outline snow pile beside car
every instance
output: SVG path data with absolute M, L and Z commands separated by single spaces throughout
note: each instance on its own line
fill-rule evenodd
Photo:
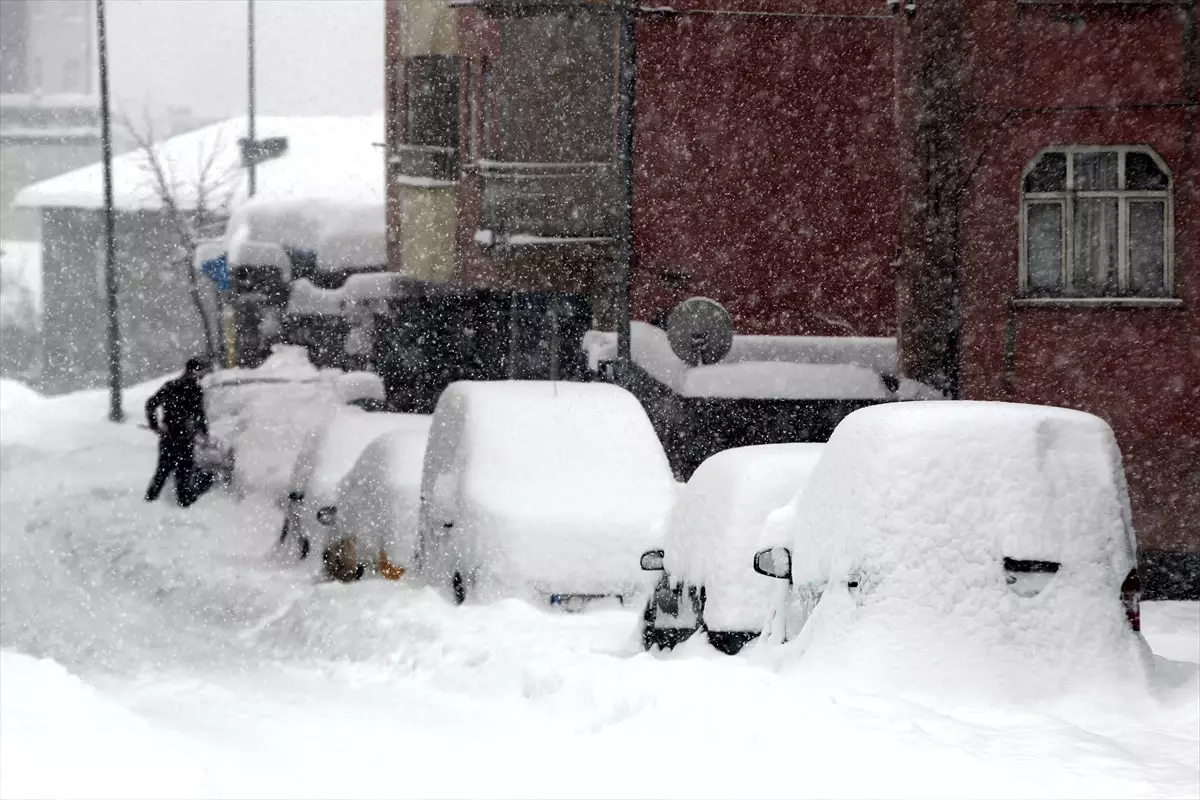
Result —
M 434 583 L 445 585 L 455 579 L 485 599 L 506 595 L 623 595 L 636 592 L 642 581 L 637 561 L 656 526 L 670 511 L 676 486 L 663 449 L 640 403 L 629 393 L 613 385 L 507 381 L 490 383 L 461 382 L 450 385 L 438 402 L 427 450 L 422 485 L 421 537 L 422 569 Z
M 664 566 L 673 583 L 682 582 L 705 588 L 704 624 L 711 631 L 758 631 L 762 628 L 775 582 L 753 572 L 752 558 L 766 516 L 793 496 L 806 480 L 823 452 L 824 444 L 779 444 L 737 448 L 714 454 L 699 467 L 683 489 L 672 516 L 665 543 Z
M 824 584 L 824 594 L 796 643 L 807 669 L 856 676 L 877 687 L 991 690 L 1009 698 L 1054 694 L 1092 684 L 1120 683 L 1145 677 L 1145 644 L 1132 629 L 1122 602 L 1122 585 L 1136 565 L 1135 544 L 1120 453 L 1109 425 L 1089 414 L 1054 408 L 997 403 L 917 403 L 873 407 L 852 413 L 836 429 L 795 513 L 792 582 Z M 1042 572 L 1031 593 L 1011 584 L 1023 564 L 1057 564 L 1057 572 Z

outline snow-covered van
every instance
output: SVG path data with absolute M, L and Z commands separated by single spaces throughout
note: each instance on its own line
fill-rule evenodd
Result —
M 800 443 L 749 446 L 722 451 L 705 460 L 682 489 L 665 534 L 663 551 L 648 551 L 642 558 L 643 569 L 663 569 L 663 574 L 643 613 L 642 636 L 644 647 L 670 647 L 702 629 L 712 646 L 732 655 L 760 634 L 769 609 L 774 582 L 754 573 L 751 561 L 766 517 L 798 493 L 820 457 L 824 444 Z
M 484 600 L 510 595 L 574 608 L 598 597 L 630 597 L 644 588 L 637 562 L 670 511 L 676 486 L 666 456 L 646 414 L 632 394 L 611 384 L 537 381 L 454 382 L 442 394 L 435 410 L 422 475 L 418 553 L 419 571 L 426 582 L 450 593 L 459 602 L 469 596 Z
M 795 638 L 808 663 L 820 662 L 839 672 L 870 672 L 870 680 L 948 689 L 953 683 L 1000 688 L 1007 694 L 1061 690 L 1104 675 L 1126 678 L 1146 668 L 1146 649 L 1139 632 L 1139 587 L 1135 540 L 1121 456 L 1113 432 L 1102 419 L 1082 412 L 1044 406 L 956 401 L 898 403 L 854 411 L 839 424 L 797 502 L 771 515 L 763 532 L 765 547 L 753 557 L 755 570 L 791 583 L 769 626 L 770 639 Z

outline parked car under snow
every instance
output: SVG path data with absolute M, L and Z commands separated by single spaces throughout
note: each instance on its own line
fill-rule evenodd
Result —
M 1090 680 L 1125 680 L 1144 673 L 1147 652 L 1139 631 L 1139 587 L 1135 540 L 1121 456 L 1113 432 L 1103 420 L 1082 412 L 1042 406 L 973 402 L 917 402 L 873 407 L 852 413 L 838 426 L 798 501 L 771 516 L 763 537 L 788 535 L 789 545 L 764 548 L 753 558 L 756 570 L 792 583 L 771 624 L 771 639 L 797 638 L 808 665 L 823 664 L 841 673 L 868 672 L 871 680 L 943 690 L 955 685 L 996 688 L 1006 695 L 1058 692 Z
M 421 473 L 428 434 L 426 426 L 413 429 L 394 430 L 380 435 L 366 447 L 339 486 L 336 512 L 323 515 L 335 528 L 331 552 L 336 551 L 337 555 L 326 560 L 336 563 L 331 570 L 336 574 L 357 577 L 370 572 L 389 579 L 401 578 L 413 563 L 419 514 Z
M 298 558 L 305 559 L 312 550 L 321 554 L 323 563 L 336 577 L 346 578 L 329 549 L 334 520 L 340 482 L 367 446 L 380 435 L 397 430 L 427 432 L 429 425 L 429 416 L 367 411 L 354 406 L 339 407 L 329 419 L 309 432 L 294 465 L 289 485 L 286 516 L 280 538 L 281 545 L 290 546 Z
M 769 611 L 773 583 L 754 573 L 751 562 L 765 519 L 802 488 L 821 454 L 824 444 L 799 443 L 741 447 L 722 451 L 705 460 L 682 489 L 667 528 L 663 551 L 649 551 L 642 556 L 642 569 L 663 569 L 663 574 L 645 608 L 642 625 L 643 646 L 669 648 L 702 629 L 714 648 L 732 655 L 760 634 Z
M 638 593 L 644 583 L 636 562 L 674 503 L 675 482 L 661 445 L 640 403 L 625 390 L 606 384 L 507 381 L 454 383 L 442 394 L 434 415 L 422 476 L 418 555 L 422 579 L 452 594 L 459 603 L 469 595 L 485 600 L 512 595 L 575 608 L 599 597 L 626 598 Z

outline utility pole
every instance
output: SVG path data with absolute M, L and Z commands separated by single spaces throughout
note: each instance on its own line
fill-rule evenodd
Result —
M 123 421 L 120 337 L 118 310 L 118 287 L 115 259 L 115 219 L 112 167 L 112 148 L 108 72 L 105 0 L 96 0 L 96 14 L 99 66 L 101 128 L 105 230 L 105 285 L 107 300 L 107 320 L 110 401 L 109 406 L 109 419 L 113 422 Z
M 616 180 L 619 196 L 611 299 L 616 320 L 617 336 L 617 384 L 627 386 L 630 377 L 631 355 L 631 322 L 630 279 L 634 257 L 632 217 L 633 211 L 633 138 L 636 68 L 635 12 L 633 0 L 617 0 L 618 12 L 618 80 Z
M 247 137 L 251 148 L 256 148 L 255 111 L 256 92 L 255 83 L 255 29 L 254 16 L 255 0 L 247 0 L 248 16 L 247 34 L 248 38 L 248 128 Z M 248 196 L 253 197 L 256 192 L 256 159 L 251 159 L 248 168 Z

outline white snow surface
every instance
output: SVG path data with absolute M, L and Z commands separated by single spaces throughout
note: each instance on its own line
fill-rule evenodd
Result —
M 955 401 L 902 403 L 866 408 L 847 415 L 834 432 L 795 510 L 791 568 L 795 585 L 829 581 L 823 596 L 793 648 L 808 669 L 820 664 L 873 685 L 1014 696 L 1055 696 L 1075 687 L 1145 686 L 1146 678 L 1143 644 L 1127 625 L 1119 588 L 1136 561 L 1125 480 L 1116 439 L 1105 421 L 1083 412 L 1040 406 Z M 1019 597 L 1006 586 L 1003 558 L 1055 561 L 1062 565 L 1047 587 L 1034 597 Z M 860 590 L 848 592 L 846 582 L 858 579 Z
M 336 504 L 338 486 L 365 448 L 378 436 L 394 430 L 410 430 L 425 434 L 431 421 L 428 415 L 368 412 L 354 406 L 343 406 L 336 409 L 327 422 L 310 432 L 304 449 L 297 458 L 291 481 L 291 489 L 305 492 L 305 502 L 314 506 L 314 510 L 320 506 Z
M 759 632 L 768 616 L 772 591 L 778 581 L 753 572 L 753 559 L 766 516 L 796 495 L 817 463 L 824 444 L 775 444 L 726 449 L 705 460 L 691 476 L 674 508 L 666 536 L 664 565 L 673 582 L 705 587 L 704 619 L 709 630 Z
M 630 393 L 614 385 L 527 381 L 457 382 L 446 389 L 436 407 L 422 478 L 421 534 L 435 556 L 424 570 L 431 582 L 444 585 L 454 573 L 478 573 L 470 590 L 485 598 L 555 594 L 634 594 L 644 582 L 638 561 L 672 506 L 676 485 L 661 445 L 641 405 Z
M 343 293 L 342 288 L 336 289 L 325 289 L 317 286 L 307 279 L 300 279 L 292 282 L 286 311 L 290 314 L 339 316 L 342 310 Z
M 384 137 L 383 114 L 360 117 L 293 117 L 259 116 L 255 121 L 257 138 L 288 137 L 288 150 L 281 156 L 257 165 L 255 204 L 273 206 L 292 204 L 332 203 L 340 207 L 384 203 L 385 197 L 383 151 L 373 145 Z M 246 119 L 241 116 L 172 137 L 154 145 L 180 208 L 194 210 L 203 169 L 220 181 L 220 188 L 229 188 L 231 208 L 238 209 L 246 202 L 245 170 L 241 169 L 238 139 L 246 135 Z M 103 163 L 98 162 L 26 187 L 18 193 L 13 203 L 21 207 L 103 208 Z M 113 158 L 114 204 L 119 211 L 160 210 L 161 199 L 145 152 L 139 149 Z M 212 192 L 214 180 L 209 181 L 208 191 Z
M 384 551 L 392 564 L 411 567 L 416 546 L 419 517 L 421 476 L 428 435 L 428 428 L 388 432 L 378 437 L 367 446 L 341 482 L 338 492 L 336 525 L 338 538 L 355 538 L 360 558 Z
M 274 546 L 282 516 L 272 495 L 248 485 L 245 500 L 214 491 L 188 510 L 140 501 L 154 462 L 154 436 L 133 424 L 108 424 L 103 391 L 46 399 L 4 380 L 0 392 L 0 797 L 232 797 L 933 797 L 1197 797 L 1200 789 L 1200 603 L 1144 603 L 1143 630 L 1158 654 L 1149 690 L 1127 685 L 1100 696 L 1081 684 L 1056 697 L 948 698 L 852 688 L 832 672 L 819 681 L 780 667 L 757 647 L 733 659 L 697 643 L 666 654 L 644 653 L 630 635 L 640 609 L 559 614 L 514 600 L 456 606 L 406 580 L 314 585 L 306 571 L 281 563 Z M 663 769 L 663 731 L 683 731 L 719 769 Z M 235 387 L 272 391 L 278 418 L 305 411 L 314 382 L 287 389 L 276 383 Z M 156 383 L 130 390 L 124 402 L 132 423 Z M 256 436 L 280 462 L 285 474 L 292 457 L 268 436 Z
M 886 399 L 891 397 L 879 375 L 897 372 L 896 339 L 885 337 L 824 337 L 735 335 L 729 354 L 719 363 L 692 367 L 673 354 L 665 331 L 642 321 L 631 322 L 631 351 L 633 360 L 658 381 L 682 396 L 765 399 Z M 585 333 L 584 344 L 592 370 L 596 370 L 600 361 L 616 358 L 616 333 L 593 331 Z M 901 386 L 904 399 L 934 399 L 938 393 L 914 381 L 906 380 Z

